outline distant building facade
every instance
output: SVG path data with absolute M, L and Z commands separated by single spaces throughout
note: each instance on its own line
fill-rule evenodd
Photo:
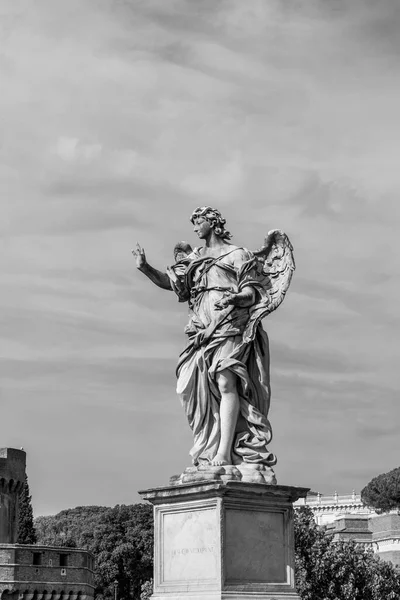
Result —
M 395 511 L 380 515 L 364 506 L 359 495 L 354 492 L 350 495 L 337 495 L 327 496 L 314 492 L 310 492 L 307 497 L 296 502 L 295 509 L 306 505 L 313 511 L 316 524 L 327 526 L 327 533 L 333 536 L 334 541 L 347 541 L 352 540 L 357 543 L 370 547 L 382 560 L 389 561 L 400 568 L 400 515 Z
M 377 513 L 375 513 L 363 505 L 361 500 L 361 496 L 354 491 L 349 495 L 338 495 L 335 491 L 335 495 L 325 495 L 315 492 L 309 492 L 306 498 L 298 500 L 294 505 L 296 509 L 301 506 L 307 506 L 313 511 L 315 520 L 318 525 L 328 525 L 333 522 L 339 517 L 349 514 L 353 514 L 369 516 Z
M 18 508 L 18 497 L 25 478 L 26 453 L 22 450 L 3 448 L 0 451 L 0 600 L 91 600 L 94 596 L 94 558 L 91 553 L 78 549 L 17 544 Z

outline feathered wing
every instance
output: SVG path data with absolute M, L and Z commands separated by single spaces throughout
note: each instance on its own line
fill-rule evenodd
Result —
M 174 256 L 175 264 L 171 267 L 167 268 L 167 274 L 170 280 L 172 289 L 177 295 L 180 302 L 185 302 L 190 298 L 190 294 L 185 284 L 185 274 L 187 266 L 191 262 L 188 258 L 193 251 L 192 247 L 187 242 L 183 241 L 177 243 L 174 248 Z
M 250 309 L 250 317 L 244 332 L 243 341 L 248 342 L 254 338 L 258 324 L 263 318 L 275 310 L 282 302 L 289 287 L 295 266 L 293 254 L 293 248 L 286 234 L 280 230 L 276 229 L 270 231 L 265 239 L 264 244 L 260 249 L 254 252 L 257 262 L 257 277 L 260 287 L 260 301 Z
M 188 242 L 182 241 L 176 244 L 174 248 L 174 256 L 175 262 L 179 262 L 182 260 L 186 259 L 193 251 L 192 247 L 191 246 Z

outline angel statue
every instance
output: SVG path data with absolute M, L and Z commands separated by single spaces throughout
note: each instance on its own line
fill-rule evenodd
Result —
M 253 252 L 229 242 L 232 236 L 225 228 L 226 222 L 219 211 L 208 206 L 196 208 L 191 217 L 195 232 L 205 245 L 194 249 L 186 242 L 177 243 L 174 250 L 174 264 L 163 273 L 152 267 L 147 261 L 144 249 L 139 244 L 132 252 L 136 259 L 137 268 L 159 287 L 175 292 L 180 302 L 188 302 L 190 315 L 185 331 L 188 337 L 188 344 L 180 356 L 177 368 L 177 389 L 194 437 L 194 444 L 190 453 L 196 468 L 211 468 L 232 465 L 238 468 L 269 469 L 276 463 L 276 457 L 267 449 L 273 435 L 268 417 L 270 401 L 269 352 L 268 338 L 261 324 L 262 319 L 280 305 L 289 286 L 295 266 L 290 241 L 281 230 L 273 230 L 269 232 L 261 249 Z

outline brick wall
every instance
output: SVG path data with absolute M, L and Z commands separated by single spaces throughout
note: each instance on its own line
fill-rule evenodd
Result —
M 370 529 L 374 535 L 378 535 L 382 533 L 393 532 L 400 534 L 400 516 L 396 513 L 385 513 L 387 514 L 378 515 L 371 519 L 370 520 Z
M 18 495 L 24 481 L 25 473 L 26 453 L 21 450 L 6 448 L 0 448 L 0 543 L 15 543 L 17 539 L 18 499 Z
M 56 548 L 37 546 L 7 545 L 0 545 L 0 594 L 6 590 L 22 593 L 35 591 L 39 593 L 56 591 L 70 593 L 80 593 L 89 598 L 93 598 L 94 588 L 94 556 L 87 551 L 65 548 Z
M 26 455 L 25 451 L 12 448 L 0 448 L 0 479 L 3 478 L 9 480 L 19 481 L 23 482 L 25 475 Z

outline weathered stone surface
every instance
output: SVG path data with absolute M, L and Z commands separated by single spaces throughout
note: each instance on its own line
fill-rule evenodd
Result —
M 372 533 L 372 541 L 374 549 L 378 556 L 383 560 L 390 561 L 395 565 L 400 566 L 400 516 L 397 512 L 393 512 L 374 516 L 369 519 L 369 527 Z
M 280 306 L 290 285 L 295 266 L 292 245 L 284 232 L 277 229 L 269 231 L 262 247 L 253 252 L 229 242 L 231 235 L 225 228 L 226 221 L 218 210 L 207 206 L 195 208 L 190 218 L 195 232 L 204 243 L 203 247 L 193 248 L 186 242 L 179 242 L 174 248 L 174 263 L 162 273 L 148 263 L 145 251 L 138 243 L 133 251 L 138 269 L 160 288 L 175 292 L 180 302 L 188 302 L 190 318 L 185 331 L 188 336 L 188 344 L 180 355 L 177 370 L 177 390 L 194 436 L 194 444 L 190 452 L 194 463 L 211 463 L 214 467 L 253 463 L 274 467 L 277 458 L 268 448 L 273 433 L 268 417 L 270 402 L 269 340 L 261 325 L 262 319 Z M 273 484 L 274 477 L 247 470 L 238 478 L 248 481 Z M 183 482 L 200 480 L 198 472 L 183 474 Z M 215 480 L 213 473 L 203 473 L 202 480 Z
M 18 507 L 18 496 L 24 482 L 25 474 L 26 455 L 24 451 L 11 448 L 0 448 L 0 543 L 15 543 L 17 539 Z
M 163 578 L 164 582 L 170 582 L 190 579 L 197 580 L 206 572 L 209 579 L 216 578 L 218 573 L 218 562 L 216 553 L 218 544 L 217 531 L 214 525 L 214 509 L 205 509 L 194 511 L 188 510 L 163 514 L 163 547 L 162 552 Z
M 236 481 L 214 481 L 189 482 L 140 492 L 143 498 L 150 501 L 155 507 L 155 534 L 154 599 L 215 600 L 228 597 L 246 600 L 251 598 L 280 599 L 298 599 L 294 585 L 293 501 L 305 496 L 307 489 Z
M 11 600 L 22 598 L 29 600 L 30 595 L 36 593 L 35 597 L 46 592 L 54 598 L 57 593 L 62 598 L 71 599 L 69 594 L 80 594 L 80 597 L 90 599 L 94 597 L 94 558 L 92 554 L 86 551 L 72 548 L 62 548 L 34 545 L 0 544 L 0 598 Z M 61 567 L 60 556 L 68 556 Z M 39 560 L 34 560 L 34 556 L 39 556 Z M 47 600 L 43 596 L 42 600 Z
M 243 463 L 239 465 L 227 465 L 223 466 L 201 465 L 194 467 L 189 467 L 180 475 L 174 476 L 170 478 L 170 485 L 176 485 L 206 481 L 219 481 L 223 482 L 234 481 L 241 481 L 251 483 L 258 483 L 272 485 L 276 485 L 276 479 L 275 474 L 272 468 L 268 466 L 260 464 L 249 464 Z
M 262 581 L 269 582 L 286 583 L 285 546 L 282 542 L 285 538 L 285 521 L 283 512 L 274 512 L 252 509 L 254 510 L 227 510 L 225 517 L 226 534 L 225 547 L 226 554 L 225 559 L 227 579 L 243 583 L 258 582 Z

